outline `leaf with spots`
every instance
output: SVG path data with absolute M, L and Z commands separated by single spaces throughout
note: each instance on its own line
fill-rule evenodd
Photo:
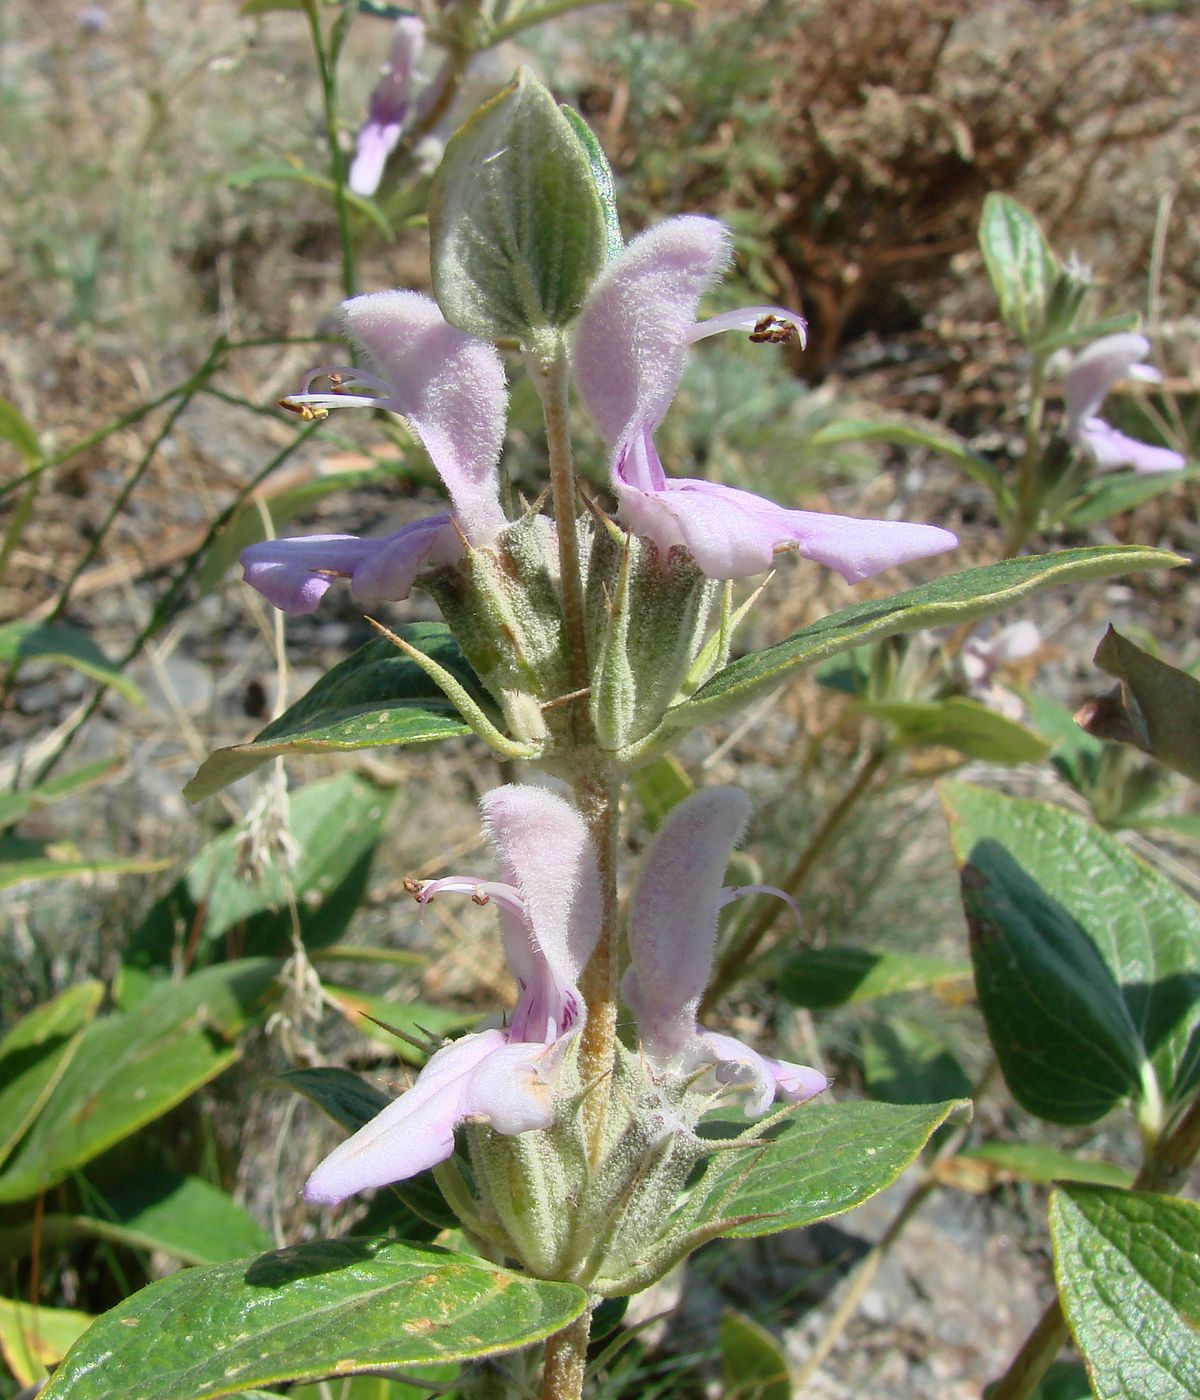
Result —
M 586 1307 L 587 1296 L 578 1286 L 526 1278 L 477 1258 L 426 1245 L 356 1238 L 309 1243 L 218 1266 L 183 1270 L 140 1291 L 100 1318 L 74 1345 L 41 1400 L 201 1400 L 238 1394 L 249 1388 L 384 1370 L 396 1371 L 506 1352 L 543 1339 L 572 1322 Z

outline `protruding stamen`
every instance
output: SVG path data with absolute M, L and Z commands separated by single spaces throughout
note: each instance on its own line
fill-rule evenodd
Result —
M 693 325 L 684 335 L 688 344 L 727 330 L 743 330 L 748 332 L 753 343 L 784 344 L 798 338 L 802 348 L 806 345 L 807 324 L 803 317 L 785 308 L 769 306 L 754 306 L 729 311 Z
M 789 906 L 797 922 L 801 922 L 800 909 L 795 898 L 780 888 L 763 884 L 751 884 L 742 886 L 728 887 L 722 890 L 718 903 L 718 908 L 723 908 L 741 898 L 756 894 L 770 895 L 779 898 Z
M 449 876 L 433 881 L 405 880 L 404 887 L 416 900 L 422 909 L 434 896 L 447 893 L 467 894 L 476 904 L 483 905 L 494 902 L 508 909 L 523 919 L 527 917 L 525 906 L 518 892 L 513 886 L 501 882 L 482 880 L 465 876 Z

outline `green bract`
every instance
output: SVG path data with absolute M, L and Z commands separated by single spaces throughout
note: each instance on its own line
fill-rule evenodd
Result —
M 573 319 L 607 256 L 609 231 L 588 152 L 546 88 L 525 68 L 504 91 L 478 111 L 450 140 L 431 188 L 429 215 L 434 293 L 447 321 L 465 331 L 491 340 L 510 336 L 526 343 L 534 333 L 565 326 Z

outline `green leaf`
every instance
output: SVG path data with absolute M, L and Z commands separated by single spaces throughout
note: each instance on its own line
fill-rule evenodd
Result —
M 145 1251 L 158 1251 L 189 1264 L 212 1264 L 270 1248 L 272 1241 L 265 1231 L 222 1190 L 197 1177 L 183 1177 L 160 1170 L 134 1179 L 104 1200 L 101 1214 L 50 1212 L 37 1222 L 29 1221 L 6 1227 L 0 1224 L 0 1250 L 14 1258 L 65 1246 L 81 1239 L 99 1239 Z
M 9 400 L 0 396 L 0 441 L 7 441 L 15 447 L 24 459 L 26 466 L 31 468 L 41 461 L 42 452 L 37 434 L 27 420 Z
M 833 446 L 856 441 L 879 441 L 901 446 L 916 446 L 934 451 L 954 462 L 967 476 L 985 486 L 997 501 L 1008 501 L 1012 494 L 998 469 L 987 459 L 974 452 L 960 436 L 942 425 L 924 419 L 890 416 L 855 419 L 839 419 L 818 428 L 808 440 L 812 447 Z
M 565 326 L 575 316 L 607 258 L 606 218 L 587 151 L 551 95 L 524 67 L 509 86 L 478 110 L 451 139 L 431 185 L 429 209 L 432 276 L 436 298 L 446 319 L 463 330 L 491 340 L 510 336 L 526 342 L 532 332 Z
M 956 1056 L 941 1038 L 916 1021 L 905 1018 L 891 1018 L 862 1028 L 861 1051 L 865 1084 L 872 1098 L 894 1104 L 926 1104 L 951 1098 L 970 1098 L 972 1085 Z
M 1067 1321 L 1088 1369 L 1094 1395 L 1100 1400 L 1191 1400 L 1200 1394 L 1200 1206 L 1193 1202 L 1156 1194 L 1083 1186 L 1065 1186 L 1052 1194 L 1050 1216 L 1056 1279 Z
M 722 1315 L 719 1331 L 719 1341 L 723 1381 L 722 1392 L 723 1400 L 792 1400 L 793 1384 L 789 1362 L 781 1345 L 765 1328 L 742 1314 L 727 1309 Z
M 183 791 L 191 802 L 212 795 L 271 758 L 288 753 L 329 753 L 388 745 L 424 744 L 471 733 L 455 708 L 415 662 L 398 652 L 386 638 L 364 645 L 321 678 L 307 694 L 251 741 L 212 753 Z M 416 623 L 398 629 L 398 634 L 452 672 L 487 712 L 495 710 L 444 623 Z
M 1062 809 L 958 783 L 945 783 L 941 794 L 961 875 L 978 996 L 1010 1092 L 1027 1110 L 1056 1123 L 1092 1123 L 1128 1097 L 1138 1098 L 1152 1123 L 1161 1117 L 1163 1103 L 1185 1093 L 1200 1077 L 1200 907 L 1172 882 L 1097 827 Z
M 254 878 L 243 876 L 240 849 L 245 829 L 230 829 L 206 844 L 171 890 L 157 902 L 127 945 L 125 967 L 167 969 L 188 942 L 206 958 L 222 954 L 232 932 L 239 955 L 287 955 L 293 932 L 292 900 L 302 942 L 314 949 L 337 941 L 361 903 L 369 877 L 371 861 L 394 795 L 356 774 L 346 773 L 301 787 L 288 801 L 288 825 L 299 855 L 289 870 L 276 859 Z M 122 1003 L 130 1001 L 122 988 Z
M 632 780 L 648 832 L 655 832 L 672 808 L 695 791 L 695 786 L 677 759 L 671 755 L 662 755 L 634 772 Z
M 621 232 L 613 173 L 602 147 L 590 127 L 580 114 L 566 104 L 561 104 L 560 109 L 583 147 L 602 208 L 605 226 L 608 260 L 622 253 L 625 245 Z
M 971 966 L 965 961 L 920 955 L 844 947 L 805 950 L 791 957 L 783 967 L 777 985 L 780 992 L 791 1004 L 811 1009 L 825 1009 L 851 1003 L 866 1002 L 904 992 L 924 989 L 951 990 L 959 994 L 971 990 Z
M 328 177 L 309 170 L 301 165 L 284 162 L 268 162 L 252 166 L 228 175 L 225 182 L 232 189 L 243 189 L 262 182 L 279 181 L 302 184 L 331 195 L 336 192 L 336 183 Z M 396 242 L 396 232 L 381 208 L 375 201 L 357 194 L 346 186 L 342 189 L 347 205 L 372 221 L 388 243 Z M 264 9 L 295 8 L 290 4 L 283 4 L 278 0 L 265 0 Z M 257 0 L 244 0 L 243 13 L 256 13 L 245 8 L 245 4 L 254 4 Z
M 1084 1365 L 1075 1361 L 1061 1361 L 1052 1363 L 1034 1389 L 1029 1393 L 1028 1400 L 1094 1400 Z M 983 1391 L 983 1400 L 991 1400 L 995 1389 L 995 1385 L 988 1385 Z
M 460 1360 L 507 1351 L 541 1340 L 569 1324 L 586 1307 L 587 1295 L 574 1285 L 533 1280 L 471 1257 L 428 1246 L 355 1238 L 311 1243 L 216 1267 L 184 1270 L 145 1288 L 100 1318 L 76 1344 L 42 1396 L 43 1400 L 196 1400 L 235 1394 L 247 1387 Z
M 167 860 L 145 860 L 128 857 L 84 857 L 70 842 L 51 842 L 22 838 L 10 835 L 0 835 L 0 890 L 28 882 L 44 882 L 52 880 L 82 878 L 103 874 L 144 874 L 161 870 L 171 862 Z
M 0 794 L 0 827 L 10 826 L 32 811 L 40 810 L 97 784 L 120 769 L 124 760 L 120 756 L 98 761 L 53 777 L 36 787 Z
M 1191 481 L 1200 480 L 1200 467 L 1182 471 L 1143 475 L 1130 471 L 1092 476 L 1081 484 L 1078 495 L 1058 513 L 1058 519 L 1069 528 L 1079 529 L 1104 521 Z
M 890 1185 L 923 1149 L 934 1131 L 963 1105 L 958 1102 L 916 1106 L 868 1102 L 805 1105 L 783 1123 L 781 1131 L 764 1146 L 741 1152 L 725 1150 L 713 1159 L 694 1190 L 702 1218 L 729 1222 L 722 1235 L 745 1238 L 796 1228 L 846 1212 Z
M 198 973 L 177 984 L 161 984 L 133 1012 L 110 1014 L 90 1022 L 79 1046 L 38 1116 L 0 1174 L 0 1203 L 24 1199 L 56 1185 L 73 1170 L 169 1110 L 233 1062 L 239 1054 L 232 1041 L 256 1009 L 279 967 L 265 960 L 228 964 Z
M 75 985 L 22 1018 L 0 1041 L 0 1163 L 4 1162 L 41 1109 L 77 1051 L 84 1029 L 98 1009 L 104 990 L 99 982 L 89 981 Z
M 1039 1143 L 993 1141 L 965 1149 L 958 1155 L 962 1159 L 982 1164 L 989 1169 L 990 1185 L 999 1180 L 1018 1179 L 1046 1185 L 1060 1181 L 1072 1181 L 1124 1188 L 1132 1184 L 1135 1173 L 1128 1168 L 1099 1159 L 1084 1157 Z
M 899 741 L 907 747 L 936 746 L 953 749 L 967 757 L 1010 765 L 1041 761 L 1047 754 L 1051 746 L 1044 738 L 1024 725 L 999 713 L 976 700 L 961 696 L 952 696 L 942 700 L 929 702 L 859 702 L 854 709 L 895 726 Z
M 689 728 L 726 717 L 799 671 L 866 642 L 921 628 L 957 625 L 1013 607 L 1020 600 L 1045 588 L 1159 567 L 1173 567 L 1185 561 L 1169 552 L 1132 546 L 1082 548 L 1008 560 L 944 577 L 885 599 L 867 600 L 817 621 L 770 648 L 737 659 L 713 676 L 688 700 L 672 708 L 666 715 L 666 725 Z
M 70 1347 L 94 1321 L 91 1315 L 73 1310 L 32 1306 L 23 1300 L 0 1298 L 0 1353 L 19 1385 L 32 1387 L 45 1380 L 51 1368 L 59 1363 Z
M 1027 344 L 1035 342 L 1042 333 L 1049 295 L 1059 275 L 1059 264 L 1032 212 L 1006 195 L 993 192 L 985 198 L 979 230 L 979 242 L 1004 322 L 1012 332 Z
M 104 653 L 87 634 L 67 625 L 18 620 L 0 626 L 0 663 L 9 663 L 40 660 L 70 667 L 115 689 L 133 704 L 141 706 L 144 700 L 137 686 L 114 667 Z
M 1160 762 L 1196 781 L 1200 781 L 1200 680 L 1162 661 L 1135 645 L 1110 626 L 1094 656 L 1095 664 L 1122 682 L 1137 703 L 1132 719 L 1138 745 Z

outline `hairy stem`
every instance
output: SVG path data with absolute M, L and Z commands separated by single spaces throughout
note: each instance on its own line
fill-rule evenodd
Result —
M 817 828 L 780 885 L 788 894 L 795 896 L 803 886 L 820 858 L 860 799 L 868 792 L 890 753 L 886 746 L 879 746 L 872 751 L 840 798 L 825 814 Z M 779 900 L 768 900 L 758 917 L 741 932 L 721 956 L 700 1008 L 701 1018 L 712 1009 L 729 988 L 740 980 L 786 907 Z
M 591 1311 L 590 1307 L 568 1327 L 550 1337 L 547 1341 L 541 1400 L 579 1400 L 583 1393 Z

